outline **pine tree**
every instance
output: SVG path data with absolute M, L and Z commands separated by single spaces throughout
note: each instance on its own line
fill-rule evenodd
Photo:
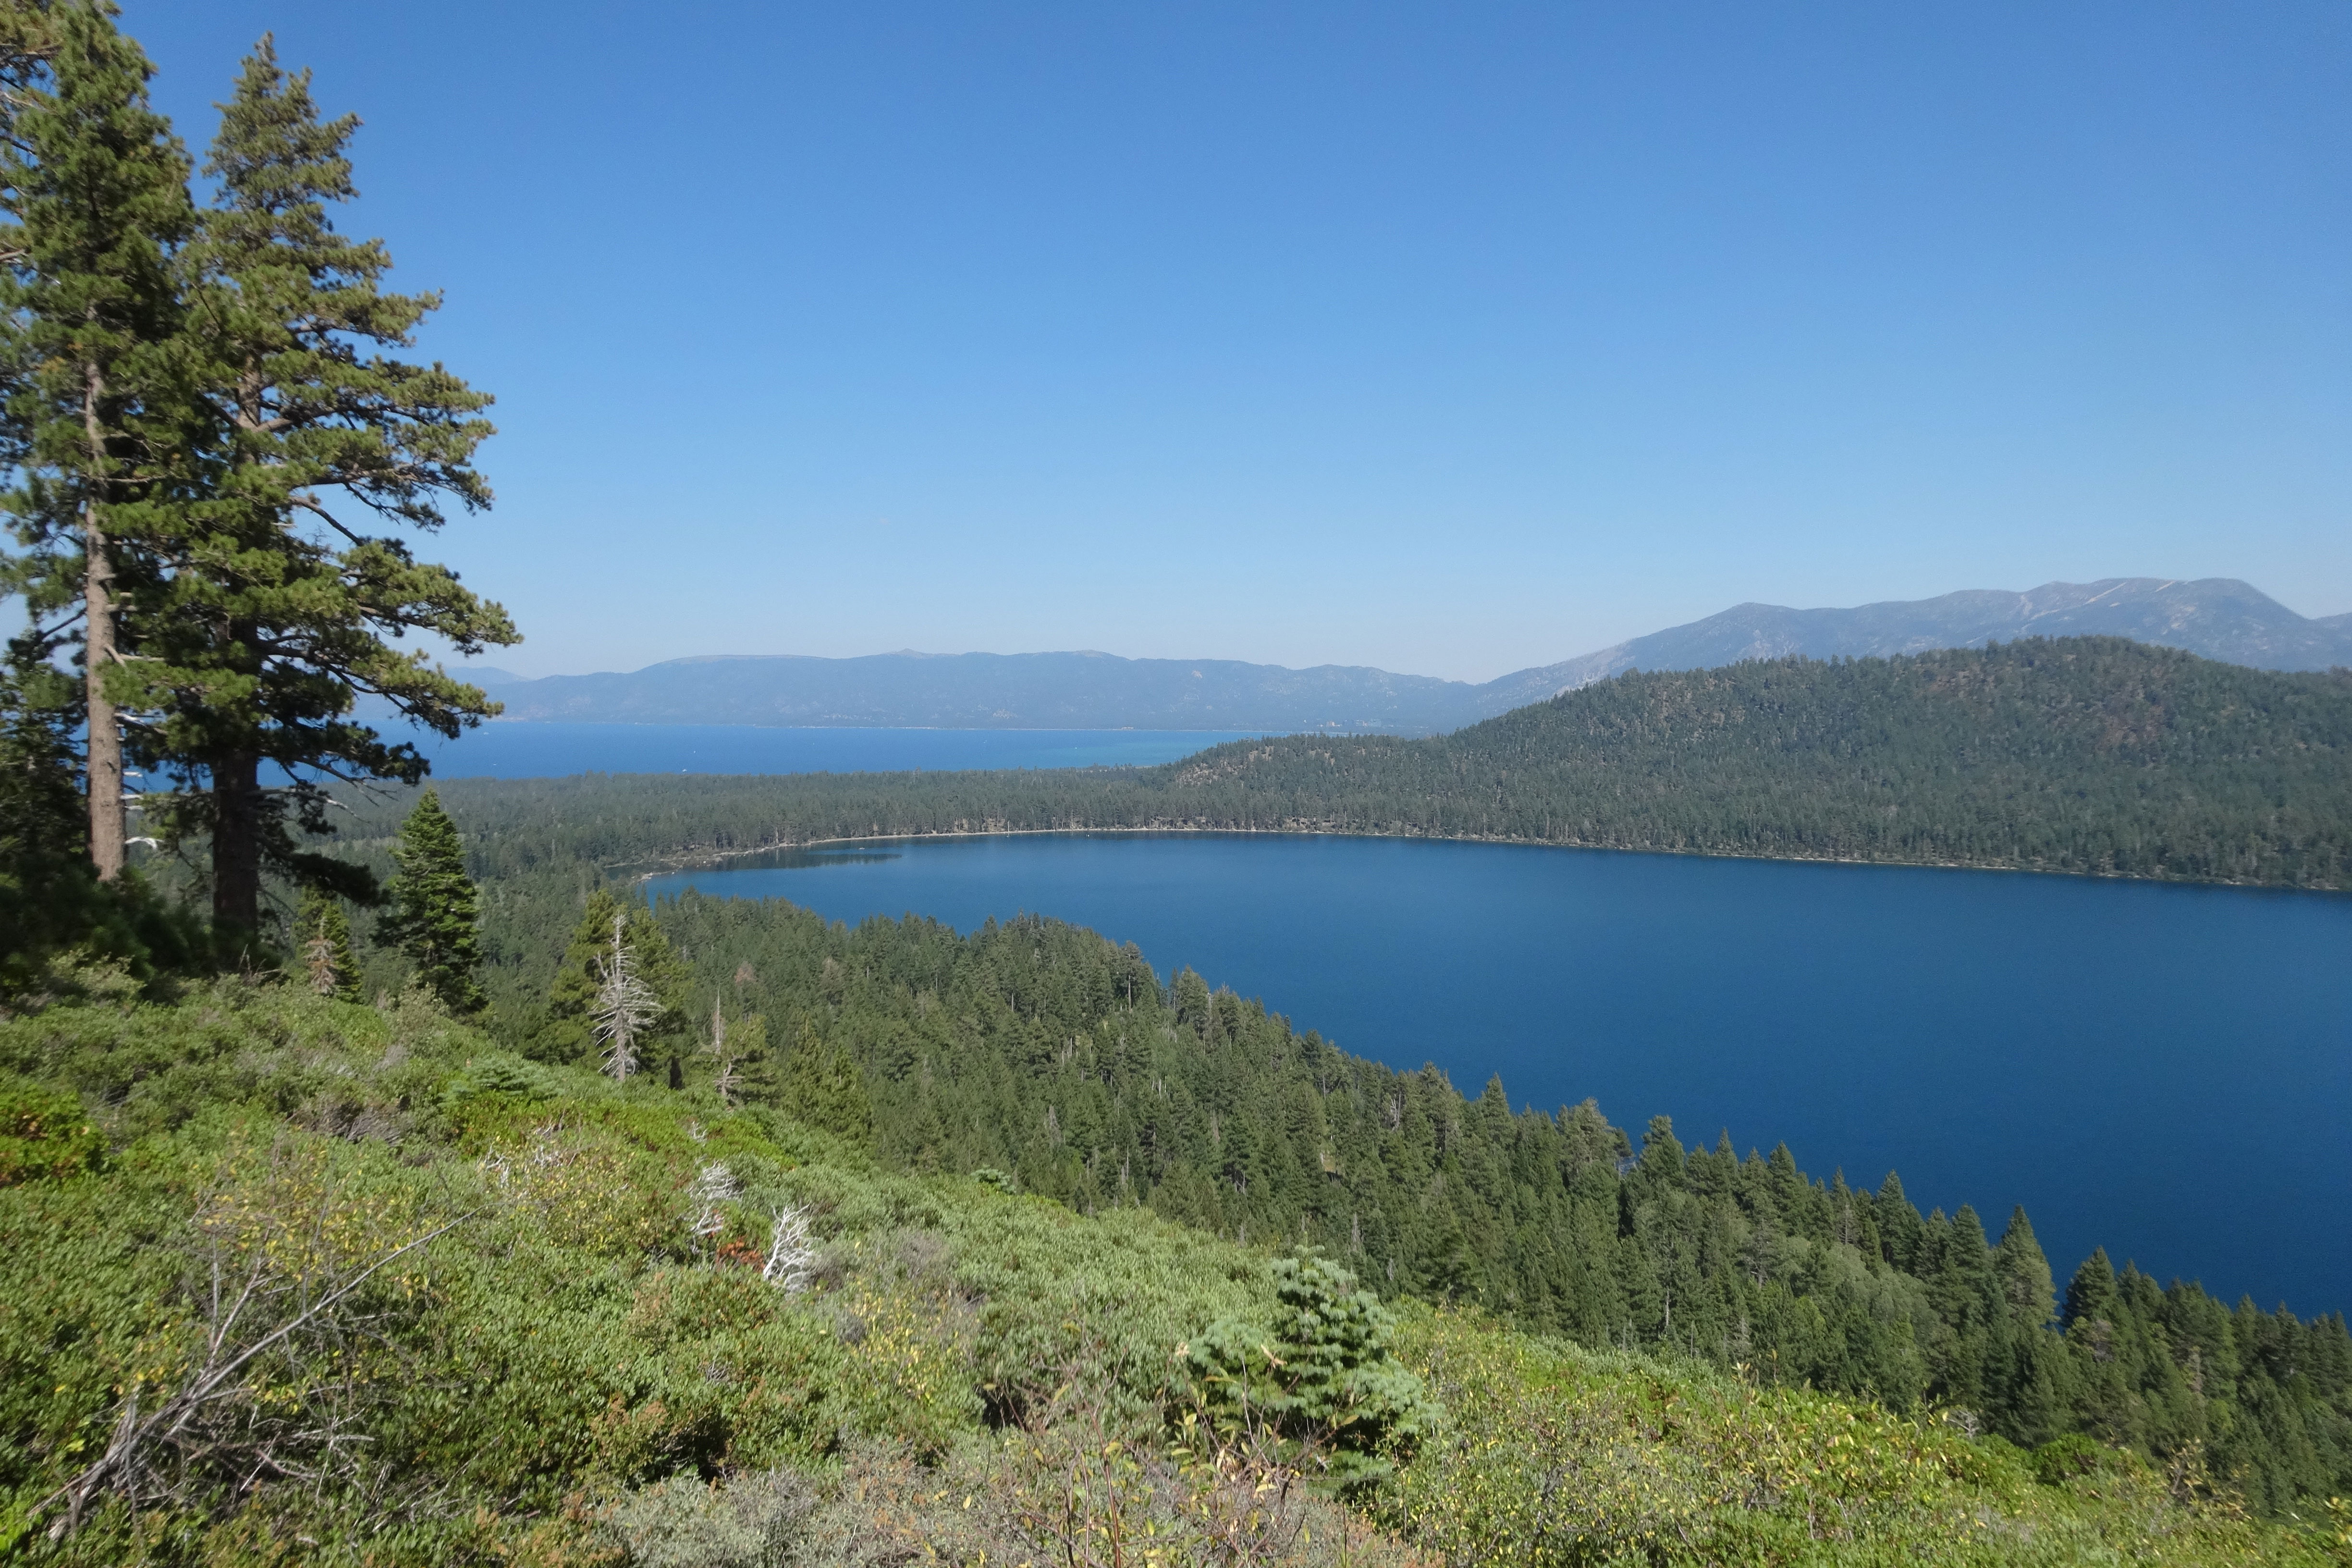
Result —
M 2000 1279 L 2011 1322 L 2038 1331 L 2049 1323 L 2056 1309 L 2053 1273 L 2022 1206 L 2014 1206 L 2001 1239 L 1995 1250 L 1995 1270 Z
M 378 923 L 378 940 L 401 951 L 414 964 L 417 979 L 455 1014 L 478 1012 L 486 999 L 474 973 L 480 964 L 478 891 L 466 872 L 461 840 L 454 824 L 441 806 L 436 791 L 427 788 L 404 822 L 393 856 L 398 869 L 388 889 L 391 910 Z
M 801 1121 L 861 1143 L 869 1139 L 873 1126 L 873 1109 L 856 1060 L 845 1051 L 821 1039 L 805 1024 L 787 1058 L 782 1091 L 785 1109 Z
M 340 900 L 320 890 L 310 889 L 304 892 L 295 918 L 295 938 L 299 967 L 311 989 L 318 994 L 347 1001 L 360 1000 L 357 965 L 351 945 L 350 927 Z
M 5 33 L 11 133 L 0 148 L 0 191 L 14 225 L 0 246 L 7 274 L 0 282 L 0 373 L 5 373 L 5 428 L 0 444 L 17 483 L 5 502 L 23 553 L 10 560 L 0 592 L 21 595 L 31 625 L 16 641 L 19 663 L 38 662 L 78 644 L 83 673 L 89 856 L 100 879 L 113 882 L 126 866 L 126 742 L 135 761 L 144 746 L 143 716 L 163 705 L 171 679 L 147 646 L 162 624 L 171 564 L 186 554 L 190 499 L 201 489 L 210 414 L 196 395 L 175 257 L 195 228 L 185 153 L 146 93 L 152 68 L 139 47 L 118 31 L 106 0 L 75 0 L 33 16 L 12 5 Z
M 644 903 L 634 900 L 626 907 L 608 889 L 599 886 L 589 892 L 582 918 L 574 928 L 540 1016 L 530 1029 L 527 1054 L 541 1061 L 582 1063 L 596 1053 L 593 1014 L 604 976 L 614 920 L 620 919 L 630 966 L 661 1005 L 661 1010 L 642 1032 L 650 1040 L 682 1032 L 688 1026 L 682 1004 L 691 991 L 692 976 Z
M 726 1105 L 732 1108 L 747 1098 L 759 1096 L 772 1085 L 766 1070 L 766 1035 L 764 1018 L 753 1013 L 729 1021 L 719 998 L 714 1000 L 709 1035 L 701 1049 L 710 1061 L 713 1075 L 712 1087 Z
M 366 900 L 374 889 L 362 869 L 298 847 L 291 832 L 328 833 L 326 779 L 422 779 L 429 766 L 411 742 L 390 743 L 351 715 L 355 694 L 370 695 L 446 737 L 499 710 L 482 693 L 389 640 L 422 630 L 466 655 L 520 640 L 504 610 L 467 591 L 446 567 L 415 561 L 401 538 L 370 536 L 365 524 L 378 519 L 431 532 L 442 525 L 445 497 L 471 512 L 492 499 L 471 458 L 492 428 L 479 413 L 491 400 L 439 367 L 409 364 L 378 351 L 405 347 L 439 297 L 387 293 L 379 286 L 392 261 L 382 243 L 338 234 L 328 209 L 355 196 L 347 149 L 357 117 L 320 121 L 306 72 L 287 74 L 266 37 L 245 64 L 205 167 L 219 193 L 186 257 L 191 321 L 218 441 L 204 503 L 195 510 L 201 543 L 173 579 L 169 657 L 178 675 L 160 747 L 188 785 L 174 796 L 165 826 L 174 837 L 209 834 L 215 920 L 253 930 L 265 868 Z M 264 787 L 264 763 L 289 782 Z

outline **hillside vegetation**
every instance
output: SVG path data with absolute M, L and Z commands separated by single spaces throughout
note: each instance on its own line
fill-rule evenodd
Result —
M 2254 1522 L 2186 1460 L 2161 1467 L 2078 1441 L 2027 1452 L 1948 1419 L 1517 1331 L 1467 1308 L 1378 1307 L 1333 1262 L 1277 1258 L 1126 1205 L 1083 1215 L 996 1176 L 896 1174 L 790 1113 L 520 1058 L 415 995 L 371 1007 L 232 979 L 162 1005 L 102 996 L 0 1022 L 0 1551 L 27 1561 L 98 1563 L 2326 1563 L 2344 1557 L 2330 1530 Z
M 1484 838 L 1629 849 L 1961 865 L 2331 889 L 2352 885 L 2352 675 L 2257 671 L 2116 638 L 2076 638 L 1855 661 L 1780 660 L 1691 672 L 1633 673 L 1434 739 L 1292 737 L 1229 744 L 1157 769 L 752 777 L 597 776 L 550 781 L 452 781 L 446 792 L 476 836 L 477 863 L 504 878 L 579 861 L 608 866 L 850 837 L 1085 828 L 1311 831 Z

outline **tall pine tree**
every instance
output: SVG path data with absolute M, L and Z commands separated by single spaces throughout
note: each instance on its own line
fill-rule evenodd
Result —
M 266 37 L 245 64 L 205 165 L 219 193 L 186 257 L 192 328 L 219 438 L 216 468 L 198 513 L 201 543 L 174 579 L 172 660 L 180 682 L 160 740 L 189 787 L 175 796 L 167 827 L 175 835 L 209 834 L 215 921 L 249 931 L 257 926 L 265 869 L 365 900 L 374 889 L 359 868 L 298 848 L 291 831 L 329 832 L 326 779 L 419 781 L 428 766 L 413 743 L 390 743 L 352 715 L 356 694 L 382 698 L 404 717 L 448 737 L 499 710 L 481 692 L 391 641 L 416 630 L 467 654 L 520 640 L 504 610 L 467 590 L 449 568 L 415 559 L 404 540 L 370 531 L 380 521 L 430 532 L 443 525 L 445 502 L 481 510 L 492 499 L 472 456 L 492 427 L 479 414 L 492 400 L 438 366 L 409 363 L 383 351 L 407 347 L 439 296 L 385 292 L 380 283 L 392 263 L 383 244 L 337 233 L 328 209 L 355 196 L 347 149 L 357 117 L 320 121 L 305 72 L 288 74 Z
M 1 590 L 21 595 L 31 622 L 13 650 L 21 668 L 78 646 L 84 676 L 78 717 L 85 722 L 89 857 L 100 880 L 118 879 L 126 861 L 126 735 L 134 760 L 142 748 L 141 718 L 161 705 L 169 679 L 148 646 L 162 623 L 170 564 L 186 552 L 190 500 L 202 489 L 210 412 L 194 394 L 193 362 L 175 263 L 195 226 L 185 153 L 146 95 L 152 68 L 137 44 L 120 34 L 104 0 L 71 0 L 36 18 L 12 14 L 5 38 L 12 91 L 10 134 L 0 152 L 0 197 L 14 223 L 0 240 L 0 371 L 6 378 L 0 454 L 16 481 L 5 502 L 22 553 L 10 560 Z
M 393 855 L 398 869 L 388 889 L 391 909 L 378 924 L 378 940 L 396 946 L 413 963 L 417 980 L 455 1014 L 478 1012 L 486 999 L 475 973 L 481 961 L 478 889 L 466 872 L 461 841 L 454 823 L 441 806 L 436 791 L 427 788 L 405 820 Z

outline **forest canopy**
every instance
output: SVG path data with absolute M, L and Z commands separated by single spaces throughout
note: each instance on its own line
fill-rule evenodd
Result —
M 479 865 L 502 876 L 568 860 L 618 867 L 846 838 L 983 832 L 1107 829 L 1331 832 L 1455 837 L 1642 850 L 1960 865 L 2325 889 L 2352 886 L 2352 675 L 2258 671 L 2116 638 L 2072 638 L 1880 659 L 1763 661 L 1699 671 L 1627 674 L 1435 739 L 1296 735 L 1233 742 L 1160 768 L 791 776 L 599 775 L 534 781 L 454 780 L 444 790 L 473 825 Z

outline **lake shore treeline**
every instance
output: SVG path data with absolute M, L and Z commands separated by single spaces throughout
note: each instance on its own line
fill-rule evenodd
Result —
M 2320 889 L 2352 886 L 2352 675 L 2263 672 L 2118 639 L 2076 637 L 1882 659 L 1764 661 L 1705 671 L 1628 674 L 1439 738 L 1291 736 L 1229 743 L 1160 768 L 756 777 L 590 776 L 539 781 L 453 781 L 444 788 L 479 837 L 476 854 L 504 874 L 562 859 L 618 866 L 865 837 L 1087 829 L 1327 832 L 1455 837 L 1643 850 L 1968 866 Z

